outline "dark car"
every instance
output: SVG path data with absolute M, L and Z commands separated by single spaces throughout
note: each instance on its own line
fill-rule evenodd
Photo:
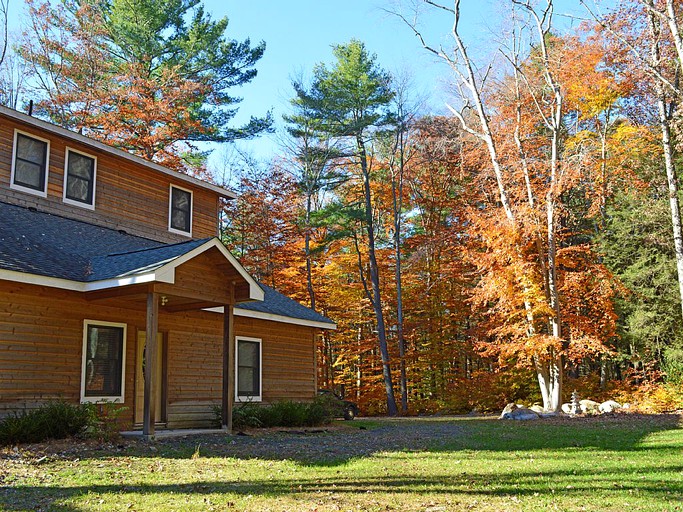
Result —
M 360 413 L 356 403 L 346 400 L 335 392 L 326 389 L 322 389 L 318 391 L 319 396 L 326 398 L 330 405 L 335 416 L 341 416 L 346 420 L 352 420 Z

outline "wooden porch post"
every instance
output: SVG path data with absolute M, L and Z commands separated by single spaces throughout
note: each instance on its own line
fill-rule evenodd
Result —
M 222 428 L 228 432 L 232 432 L 232 413 L 235 390 L 235 377 L 234 373 L 235 369 L 235 350 L 234 323 L 233 304 L 224 305 L 223 353 L 223 382 L 222 405 Z
M 157 292 L 149 292 L 147 296 L 146 341 L 144 361 L 144 401 L 143 424 L 143 437 L 148 440 L 154 436 L 155 430 L 155 403 L 153 391 L 153 387 L 155 379 L 157 352 L 158 315 L 159 311 L 159 297 Z

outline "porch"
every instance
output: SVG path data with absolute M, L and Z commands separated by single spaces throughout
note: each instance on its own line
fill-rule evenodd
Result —
M 215 397 L 216 386 L 220 386 L 221 432 L 232 431 L 232 410 L 235 393 L 235 354 L 234 305 L 241 301 L 262 300 L 263 292 L 219 242 L 211 241 L 183 255 L 160 263 L 144 284 L 135 279 L 118 286 L 89 291 L 84 294 L 88 302 L 99 307 L 113 307 L 144 312 L 144 325 L 119 324 L 137 330 L 124 335 L 135 344 L 132 361 L 122 363 L 122 375 L 133 375 L 134 393 L 120 391 L 126 402 L 133 405 L 133 423 L 142 427 L 138 434 L 148 439 L 157 437 L 157 428 L 166 426 L 172 411 L 176 427 L 185 416 L 187 426 L 193 426 L 192 418 L 200 419 L 203 424 L 210 422 L 211 409 L 219 405 L 210 399 Z M 86 366 L 91 364 L 89 346 L 84 341 L 84 380 L 87 372 Z M 107 323 L 92 321 L 93 327 L 104 330 Z M 220 308 L 221 313 L 207 313 L 207 308 Z M 86 394 L 81 400 L 91 401 L 87 395 L 87 386 L 83 384 Z M 218 372 L 216 359 L 223 361 Z M 161 431 L 166 435 L 175 430 Z M 223 343 L 217 343 L 218 333 Z

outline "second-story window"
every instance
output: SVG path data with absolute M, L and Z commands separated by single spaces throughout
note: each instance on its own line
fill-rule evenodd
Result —
M 48 141 L 28 136 L 20 132 L 16 132 L 11 186 L 24 191 L 41 195 L 46 197 L 47 191 L 47 165 L 48 161 L 49 145 Z
M 192 227 L 192 192 L 171 185 L 170 193 L 169 229 L 174 232 L 191 235 Z
M 94 207 L 95 178 L 96 170 L 96 158 L 68 149 L 66 155 L 64 193 L 64 200 L 69 203 L 92 208 Z

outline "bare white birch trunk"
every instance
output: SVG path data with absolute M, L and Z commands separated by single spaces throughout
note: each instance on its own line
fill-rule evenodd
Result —
M 683 316 L 683 229 L 681 222 L 678 183 L 674 159 L 674 150 L 671 135 L 671 124 L 670 114 L 667 110 L 666 91 L 665 84 L 655 78 L 655 89 L 657 96 L 658 117 L 662 134 L 662 145 L 669 196 L 670 208 L 680 296 L 681 300 L 681 312 Z M 660 46 L 661 28 L 659 16 L 655 10 L 653 0 L 647 0 L 650 34 L 652 38 L 650 65 L 657 70 L 661 70 L 661 51 Z M 668 22 L 679 58 L 679 64 L 683 64 L 683 45 L 674 12 L 672 0 L 667 0 L 667 6 L 669 15 Z

